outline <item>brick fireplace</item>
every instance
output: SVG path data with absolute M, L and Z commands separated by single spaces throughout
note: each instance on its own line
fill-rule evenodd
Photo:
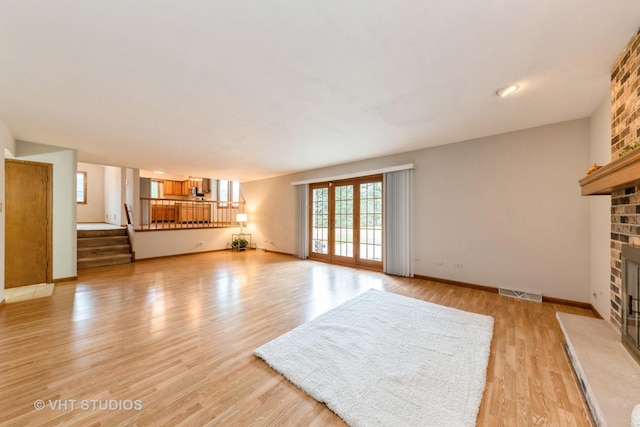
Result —
M 639 29 L 611 67 L 611 97 L 612 101 L 611 116 L 612 121 L 611 134 L 611 157 L 612 161 L 620 158 L 619 154 L 626 148 L 640 140 L 640 31 Z M 610 287 L 610 321 L 620 327 L 622 322 L 622 268 L 621 253 L 623 244 L 628 244 L 640 247 L 640 185 L 636 184 L 611 192 L 611 264 Z
M 611 195 L 610 286 L 610 312 L 608 321 L 563 313 L 556 313 L 563 332 L 567 351 L 595 424 L 602 425 L 628 425 L 640 394 L 640 29 L 631 39 L 611 68 L 611 161 L 580 180 L 582 195 Z M 611 328 L 610 324 L 617 326 L 619 331 Z M 639 363 L 634 363 L 630 353 Z M 621 396 L 619 390 L 626 391 Z

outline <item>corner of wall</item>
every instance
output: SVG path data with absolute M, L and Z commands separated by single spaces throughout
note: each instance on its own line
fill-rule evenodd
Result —
M 5 184 L 4 161 L 6 152 L 15 153 L 16 145 L 15 140 L 10 130 L 3 117 L 0 115 L 0 147 L 1 153 L 0 155 L 2 160 L 0 163 L 0 257 L 4 260 L 5 247 L 4 249 L 5 233 L 5 214 L 3 208 L 5 204 Z M 0 304 L 4 299 L 4 263 L 0 263 Z
M 590 303 L 603 319 L 609 319 L 610 303 L 610 249 L 611 215 L 610 217 L 611 196 L 589 196 L 590 216 Z M 605 165 L 609 162 L 611 146 L 611 102 L 608 95 L 590 118 L 590 139 L 589 164 Z

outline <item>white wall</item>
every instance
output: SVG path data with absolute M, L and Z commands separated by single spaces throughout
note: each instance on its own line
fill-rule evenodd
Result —
M 78 163 L 77 170 L 87 172 L 87 204 L 77 204 L 77 219 L 78 223 L 100 223 L 105 221 L 105 170 L 104 166 L 84 163 Z
M 4 260 L 5 248 L 4 249 L 5 235 L 5 191 L 4 156 L 5 149 L 11 153 L 15 153 L 15 141 L 8 127 L 0 116 L 0 155 L 3 159 L 0 163 L 0 256 L 2 260 Z M 4 261 L 0 265 L 0 302 L 4 301 Z
M 138 176 L 134 176 L 135 174 L 134 169 L 126 168 L 125 171 L 125 202 L 128 206 L 132 208 L 134 204 L 134 199 L 135 187 L 134 183 L 139 180 Z
M 292 175 L 288 175 L 279 177 L 242 184 L 242 192 L 246 202 L 246 212 L 248 216 L 248 221 L 244 231 L 252 233 L 252 242 L 259 248 L 291 254 L 295 251 L 295 223 L 296 194 L 295 187 L 291 185 Z
M 547 126 L 434 148 L 420 152 L 416 157 L 416 195 L 414 215 L 415 233 L 415 273 L 490 286 L 535 291 L 547 296 L 585 302 L 589 302 L 589 219 L 588 200 L 580 196 L 578 180 L 583 176 L 588 162 L 589 131 L 587 119 Z M 464 268 L 455 268 L 453 264 L 462 264 Z M 435 261 L 445 261 L 441 267 Z
M 77 276 L 77 234 L 76 184 L 77 154 L 75 150 L 23 141 L 16 141 L 16 159 L 53 164 L 53 279 L 71 278 Z
M 579 179 L 583 177 L 589 162 L 589 121 L 584 119 L 432 148 L 265 180 L 245 183 L 243 189 L 249 208 L 249 224 L 254 228 L 259 246 L 263 246 L 262 240 L 273 239 L 275 250 L 293 254 L 295 246 L 295 189 L 289 184 L 294 181 L 349 173 L 408 163 L 415 163 L 414 186 L 414 274 L 491 286 L 536 291 L 552 297 L 584 302 L 590 302 L 589 259 L 589 200 L 580 196 Z M 464 268 L 455 268 L 453 264 L 462 264 Z M 436 261 L 444 261 L 442 266 L 436 265 Z
M 230 248 L 232 233 L 238 233 L 238 228 L 229 228 L 219 229 L 171 230 L 140 232 L 135 232 L 135 241 L 134 248 L 136 255 L 136 259 L 141 259 L 159 257 L 180 254 L 184 254 L 226 249 Z
M 611 196 L 589 196 L 590 211 L 590 301 L 592 305 L 604 319 L 608 319 L 610 310 L 610 263 L 611 217 L 610 213 L 611 203 Z M 589 164 L 607 165 L 611 160 L 611 101 L 608 96 L 590 118 L 590 141 Z
M 105 207 L 105 215 L 103 221 L 115 225 L 124 225 L 126 221 L 122 218 L 122 208 L 124 201 L 122 188 L 124 183 L 122 175 L 123 173 L 122 168 L 118 167 L 105 166 L 105 199 L 104 203 Z

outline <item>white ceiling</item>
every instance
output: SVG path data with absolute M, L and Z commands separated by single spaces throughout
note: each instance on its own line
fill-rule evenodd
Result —
M 608 94 L 610 66 L 640 25 L 639 0 L 203 0 L 50 0 L 46 1 L 0 0 L 0 115 L 17 139 L 78 149 L 79 161 L 245 181 L 590 116 Z M 503 100 L 493 93 L 509 83 L 518 83 L 522 90 Z

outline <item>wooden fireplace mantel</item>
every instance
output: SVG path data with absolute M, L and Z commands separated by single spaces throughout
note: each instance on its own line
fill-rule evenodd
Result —
M 640 147 L 600 168 L 594 172 L 579 180 L 582 190 L 582 196 L 595 195 L 610 195 L 613 191 L 640 184 Z

